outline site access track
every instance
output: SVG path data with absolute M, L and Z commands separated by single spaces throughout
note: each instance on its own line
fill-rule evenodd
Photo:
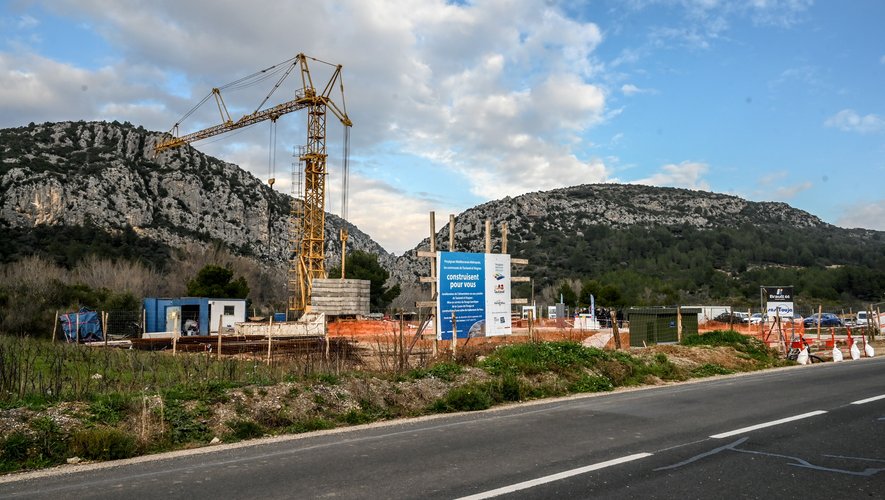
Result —
M 486 498 L 502 495 L 513 498 L 680 498 L 787 497 L 820 498 L 882 497 L 885 483 L 885 357 L 794 367 L 660 387 L 547 401 L 473 413 L 439 416 L 209 449 L 129 460 L 115 465 L 102 464 L 62 468 L 63 474 L 47 471 L 0 478 L 0 498 L 318 498 Z

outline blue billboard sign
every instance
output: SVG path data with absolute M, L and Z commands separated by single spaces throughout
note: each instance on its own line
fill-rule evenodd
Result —
M 441 340 L 451 340 L 453 329 L 452 319 L 454 313 L 457 338 L 464 338 L 511 334 L 510 299 L 510 256 L 505 254 L 482 254 L 459 252 L 438 252 L 437 261 L 437 274 L 439 282 L 438 295 L 438 304 L 439 316 L 437 323 L 437 337 Z

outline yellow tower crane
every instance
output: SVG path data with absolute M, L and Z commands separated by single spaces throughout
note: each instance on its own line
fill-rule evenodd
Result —
M 308 60 L 325 64 L 330 64 L 301 54 L 293 58 L 212 90 L 202 101 L 184 115 L 169 132 L 171 138 L 157 143 L 154 148 L 156 153 L 269 120 L 275 122 L 282 114 L 307 109 L 307 140 L 299 155 L 299 160 L 304 166 L 304 194 L 299 211 L 298 200 L 294 200 L 290 216 L 288 288 L 289 292 L 287 316 L 291 319 L 309 310 L 313 278 L 326 278 L 324 259 L 325 190 L 326 180 L 326 118 L 329 111 L 343 124 L 345 132 L 343 161 L 346 173 L 349 151 L 349 132 L 352 123 L 346 111 L 340 65 L 331 65 L 335 70 L 320 92 L 314 85 L 308 65 Z M 236 121 L 232 120 L 222 97 L 221 90 L 240 88 L 263 80 L 282 72 L 276 84 L 254 112 L 245 115 Z M 223 123 L 184 135 L 179 135 L 179 127 L 182 121 L 214 97 Z M 261 109 L 295 68 L 300 69 L 302 87 L 295 91 L 295 98 L 265 109 Z M 340 89 L 340 106 L 330 98 L 336 84 Z M 341 233 L 343 263 L 347 232 L 344 228 Z M 342 210 L 346 205 L 346 193 L 342 193 Z M 268 181 L 272 187 L 275 180 L 271 177 Z

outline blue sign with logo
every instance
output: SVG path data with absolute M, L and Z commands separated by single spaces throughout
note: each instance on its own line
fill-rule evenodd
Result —
M 453 331 L 452 316 L 455 315 L 455 329 L 458 338 L 467 338 L 471 336 L 483 336 L 485 327 L 485 254 L 457 252 L 440 252 L 438 256 L 439 306 L 438 338 L 442 340 L 451 340 Z
M 437 323 L 437 338 L 441 340 L 451 340 L 453 330 L 457 332 L 457 338 L 464 338 L 507 335 L 512 333 L 510 286 L 510 256 L 505 254 L 483 254 L 456 252 L 437 252 L 438 302 L 439 317 Z M 453 314 L 455 320 L 453 328 Z

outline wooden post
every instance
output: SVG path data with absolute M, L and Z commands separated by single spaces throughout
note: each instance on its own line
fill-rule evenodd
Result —
M 431 210 L 430 215 L 430 252 L 435 254 L 437 250 L 436 245 L 435 212 Z M 434 257 L 430 259 L 430 274 L 431 278 L 436 278 L 437 266 L 437 259 Z M 431 299 L 437 300 L 437 289 L 438 285 L 436 279 L 431 280 Z M 434 358 L 438 353 L 438 343 L 439 341 L 434 331 L 433 351 Z M 440 312 L 438 306 L 434 306 L 434 321 L 437 322 L 440 318 Z M 453 242 L 452 229 L 450 229 L 450 242 Z M 452 214 L 450 221 L 455 217 Z
M 399 371 L 402 372 L 406 365 L 406 355 L 404 351 L 404 321 L 403 312 L 400 308 L 399 329 L 399 352 L 400 356 Z
M 267 364 L 269 365 L 271 364 L 272 350 L 272 336 L 273 316 L 273 312 L 271 312 L 268 329 L 267 338 L 268 349 L 267 350 Z
M 143 308 L 143 312 L 142 325 L 143 333 L 142 331 L 143 337 L 144 337 L 147 332 L 146 331 L 146 310 L 147 309 Z
M 108 322 L 109 312 L 103 312 L 102 317 L 103 321 L 102 322 L 103 332 L 104 347 L 107 347 L 108 343 L 108 332 L 107 334 L 108 326 Z
M 681 307 L 677 305 L 677 340 L 680 344 L 683 339 L 683 329 L 682 318 Z
M 455 215 L 450 213 L 449 224 L 449 251 L 454 253 L 455 249 Z
M 76 325 L 75 336 L 76 344 L 80 344 L 80 322 L 79 311 L 77 311 L 76 313 L 75 311 L 76 319 Z
M 762 315 L 759 322 L 759 327 L 760 333 L 759 331 L 760 340 L 764 341 L 765 323 L 767 319 L 767 310 L 765 310 L 762 314 Z
M 779 308 L 776 312 L 776 322 L 778 333 L 779 343 L 781 344 L 783 353 L 787 352 L 789 348 L 788 344 L 788 340 L 786 338 L 786 334 L 782 328 L 781 319 L 779 313 Z
M 345 279 L 346 253 L 346 245 L 348 237 L 348 232 L 346 228 L 340 228 L 340 236 L 342 248 L 341 249 L 341 280 Z
M 733 330 L 733 320 L 734 310 L 732 306 L 729 306 L 729 330 Z
M 217 333 L 218 337 L 217 350 L 217 360 L 221 360 L 222 342 L 222 316 L 219 316 L 218 330 Z
M 491 253 L 491 220 L 486 218 L 485 225 L 485 253 Z
M 507 240 L 508 234 L 508 227 L 507 222 L 502 222 L 501 230 L 502 236 L 501 251 L 502 255 L 507 253 L 508 239 Z
M 818 340 L 820 337 L 821 325 L 822 305 L 819 305 L 818 314 L 817 328 L 817 332 Z
M 613 336 L 615 343 L 615 348 L 619 350 L 622 349 L 622 346 L 618 327 L 617 318 L 617 311 L 614 309 L 612 309 L 610 315 L 611 320 L 612 324 Z
M 175 356 L 175 354 L 178 349 L 178 334 L 181 333 L 181 312 L 175 314 L 175 320 L 173 323 L 173 327 L 175 330 L 172 334 L 172 355 Z
M 529 335 L 530 341 L 534 342 L 533 325 L 533 310 L 529 308 L 528 313 L 528 325 Z
M 52 343 L 55 343 L 56 339 L 57 325 L 58 327 L 59 317 L 59 312 L 60 311 L 56 310 L 55 315 L 55 321 L 53 326 L 52 335 Z
M 452 315 L 452 353 L 453 361 L 456 357 L 457 343 L 456 315 L 453 310 Z
M 882 322 L 882 312 L 881 310 L 877 305 L 876 310 L 876 333 L 882 333 L 882 330 L 880 330 Z
M 325 358 L 327 362 L 329 361 L 330 357 L 330 339 L 328 333 L 324 336 L 325 346 Z

